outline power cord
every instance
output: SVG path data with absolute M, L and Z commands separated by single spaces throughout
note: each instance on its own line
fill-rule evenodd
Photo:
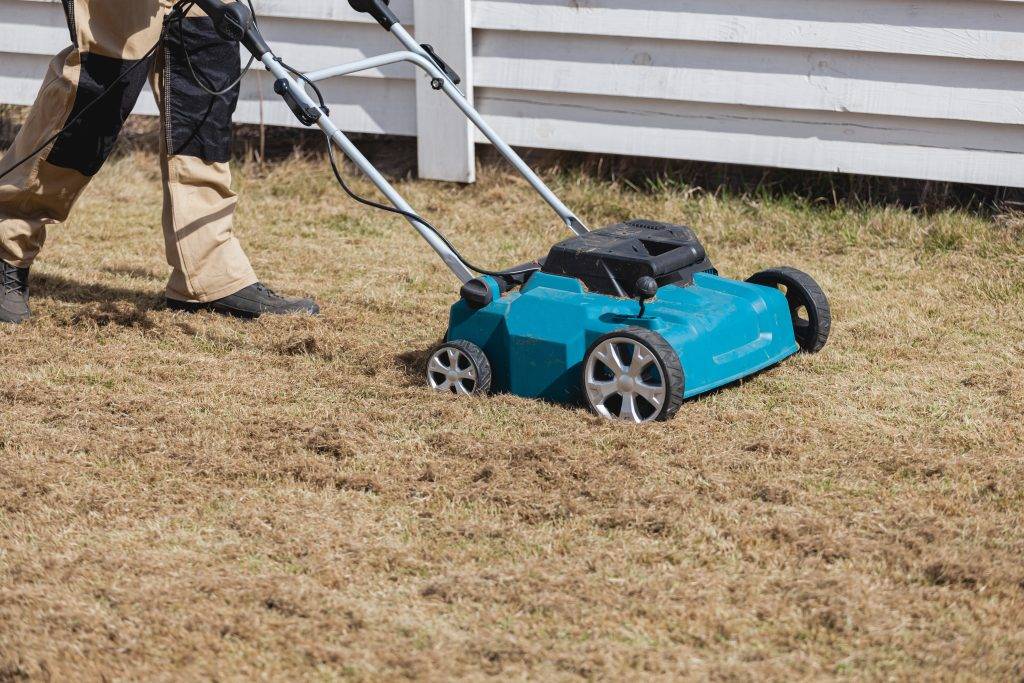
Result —
M 494 271 L 475 266 L 466 259 L 440 230 L 417 214 L 386 205 L 364 198 L 353 191 L 349 186 L 341 173 L 336 159 L 333 141 L 325 134 L 329 159 L 335 177 L 339 185 L 350 198 L 359 203 L 375 209 L 402 216 L 427 228 L 433 233 L 471 270 L 477 273 L 494 277 L 505 277 L 529 274 L 540 270 L 540 266 L 506 271 Z
M 477 273 L 494 277 L 505 277 L 523 275 L 535 272 L 541 268 L 539 266 L 505 271 L 494 271 L 478 267 L 469 262 L 448 239 L 446 235 L 420 215 L 362 197 L 351 189 L 342 174 L 336 158 L 334 144 L 329 135 L 325 134 L 328 155 L 333 173 L 339 185 L 348 196 L 355 201 L 368 207 L 401 216 L 422 225 L 432 232 L 471 270 Z M 315 95 L 322 110 L 329 115 L 329 111 L 321 89 L 303 73 L 287 64 L 279 57 L 274 59 L 287 71 L 308 85 Z

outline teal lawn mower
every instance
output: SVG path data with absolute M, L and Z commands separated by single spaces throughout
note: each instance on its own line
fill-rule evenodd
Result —
M 532 272 L 517 278 L 484 276 L 463 286 L 462 299 L 452 307 L 446 341 L 431 353 L 426 372 L 431 388 L 465 395 L 504 390 L 521 396 L 585 405 L 604 418 L 641 422 L 671 419 L 685 400 L 729 384 L 781 362 L 799 351 L 818 352 L 826 344 L 831 320 L 828 299 L 810 276 L 791 268 L 766 269 L 743 283 L 719 276 L 693 232 L 685 227 L 647 221 L 633 221 L 594 231 L 556 245 Z
M 304 125 L 319 127 L 327 137 L 332 168 L 341 187 L 358 202 L 403 216 L 418 231 L 462 283 L 460 300 L 452 306 L 445 341 L 429 353 L 423 374 L 431 389 L 460 397 L 505 391 L 525 397 L 585 405 L 601 417 L 638 423 L 670 419 L 686 399 L 704 394 L 777 364 L 801 350 L 814 353 L 825 347 L 832 319 L 827 297 L 811 277 L 790 267 L 765 270 L 742 282 L 721 277 L 692 229 L 643 219 L 590 231 L 486 122 L 459 89 L 460 77 L 429 45 L 420 45 L 401 25 L 386 0 L 348 0 L 355 10 L 369 14 L 403 44 L 403 50 L 309 73 L 300 73 L 275 56 L 261 35 L 255 19 L 243 3 L 195 0 L 211 17 L 221 34 L 239 41 L 276 77 L 274 89 Z M 538 192 L 575 236 L 554 246 L 544 258 L 508 270 L 492 271 L 471 265 L 439 230 L 422 218 L 334 124 L 316 82 L 401 62 L 410 63 L 426 72 L 434 89 L 446 94 Z M 390 206 L 357 196 L 346 184 L 334 156 L 335 145 L 364 172 L 390 202 Z

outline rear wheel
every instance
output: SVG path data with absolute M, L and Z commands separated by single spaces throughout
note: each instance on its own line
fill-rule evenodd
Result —
M 675 416 L 682 404 L 685 383 L 683 370 L 677 353 L 661 335 L 643 328 L 631 327 L 604 336 L 596 341 L 584 359 L 583 388 L 588 405 L 593 412 L 604 418 L 639 423 L 668 420 Z
M 466 341 L 453 341 L 440 344 L 431 351 L 426 364 L 426 373 L 428 384 L 435 391 L 461 396 L 484 395 L 490 391 L 492 376 L 491 366 L 482 349 L 473 343 Z
M 812 277 L 794 268 L 782 267 L 762 271 L 749 278 L 748 282 L 780 290 L 786 297 L 790 310 L 797 342 L 805 352 L 816 353 L 824 348 L 830 335 L 832 317 L 829 301 L 822 289 Z

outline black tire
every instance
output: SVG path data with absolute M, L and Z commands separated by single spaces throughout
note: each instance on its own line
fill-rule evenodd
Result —
M 666 421 L 673 418 L 682 406 L 685 387 L 685 376 L 678 354 L 660 334 L 640 327 L 629 327 L 602 336 L 590 348 L 584 358 L 582 373 L 582 391 L 588 407 L 596 415 L 610 419 L 630 419 L 622 414 L 627 411 L 626 402 L 630 402 L 634 414 L 639 414 L 639 422 Z M 615 391 L 619 401 L 616 406 L 614 394 L 599 400 L 598 389 L 591 390 L 607 381 L 613 381 L 616 375 L 615 370 L 595 356 L 606 344 L 617 339 L 626 340 L 640 344 L 653 355 L 653 362 L 640 369 L 644 376 L 653 377 L 647 373 L 648 366 L 657 367 L 657 377 L 662 378 L 665 396 L 660 407 L 641 395 L 638 399 L 635 394 L 627 396 L 630 392 Z M 630 347 L 627 342 L 620 346 Z M 633 360 L 631 355 L 629 367 Z M 610 375 L 611 380 L 604 379 Z
M 830 335 L 832 320 L 829 300 L 823 290 L 811 276 L 794 268 L 782 267 L 762 271 L 749 278 L 747 282 L 778 289 L 784 293 L 788 301 L 796 338 L 802 350 L 808 353 L 816 353 L 822 350 L 826 344 Z
M 432 390 L 459 395 L 485 395 L 490 392 L 492 381 L 492 370 L 491 365 L 482 349 L 471 342 L 460 340 L 441 343 L 432 349 L 424 366 L 428 385 Z M 456 366 L 453 371 L 468 376 L 468 370 L 472 370 L 472 378 L 466 376 L 457 379 L 441 371 L 450 368 L 453 355 Z M 434 365 L 435 358 L 441 366 Z

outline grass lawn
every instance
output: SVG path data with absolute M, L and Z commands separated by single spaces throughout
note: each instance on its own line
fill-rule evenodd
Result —
M 324 317 L 244 322 L 166 312 L 157 160 L 144 152 L 115 160 L 97 177 L 66 227 L 55 227 L 33 274 L 34 321 L 0 332 L 0 680 L 187 678 L 533 678 L 948 678 L 1021 680 L 1024 663 L 1024 218 L 949 211 L 923 215 L 889 207 L 839 208 L 789 200 L 710 196 L 667 184 L 645 191 L 569 173 L 550 177 L 567 202 L 594 225 L 640 216 L 694 225 L 722 274 L 742 278 L 765 267 L 789 264 L 815 274 L 833 299 L 834 337 L 822 355 L 798 357 L 738 386 L 686 404 L 674 422 L 638 427 L 604 423 L 581 410 L 505 396 L 459 401 L 428 394 L 419 370 L 426 350 L 442 336 L 457 284 L 405 223 L 350 203 L 337 189 L 321 161 L 239 168 L 239 233 L 264 281 L 286 292 L 316 294 Z M 564 230 L 523 183 L 501 169 L 486 168 L 473 188 L 405 180 L 399 187 L 476 262 L 509 265 L 542 255 Z

